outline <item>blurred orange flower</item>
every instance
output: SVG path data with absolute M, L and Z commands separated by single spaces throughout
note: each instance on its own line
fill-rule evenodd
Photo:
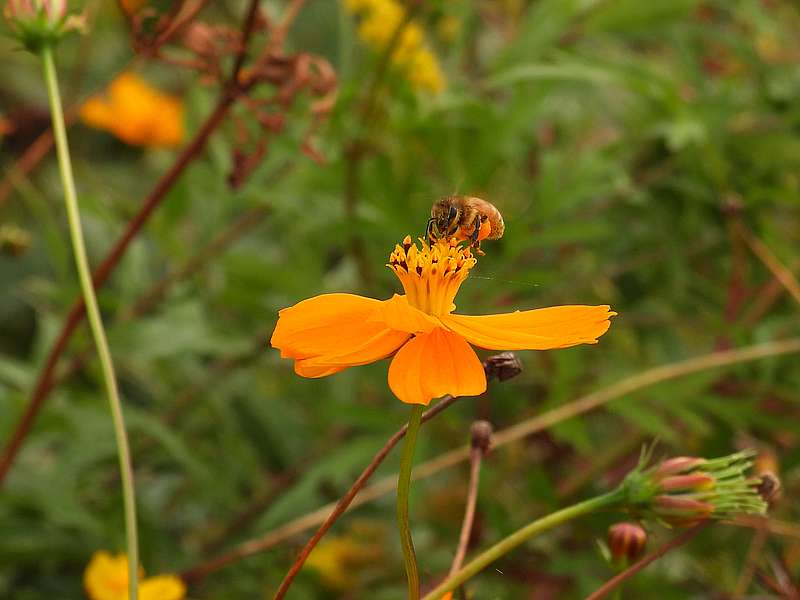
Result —
M 0 116 L 0 137 L 2 137 L 13 132 L 15 128 L 13 123 L 7 118 Z
M 476 262 L 469 248 L 461 245 L 454 239 L 437 241 L 430 245 L 422 239 L 419 248 L 408 235 L 392 252 L 388 265 L 401 281 L 406 294 L 382 301 L 351 294 L 338 293 L 316 296 L 281 311 L 271 341 L 273 347 L 280 349 L 281 357 L 294 359 L 295 373 L 314 378 L 330 375 L 352 366 L 367 364 L 394 355 L 388 373 L 388 384 L 402 402 L 427 405 L 432 399 L 445 395 L 466 396 L 481 394 L 487 387 L 482 364 L 469 344 L 495 350 L 552 349 L 596 342 L 608 329 L 613 315 L 608 306 L 560 306 L 495 315 L 471 316 L 453 314 L 455 294 Z
M 122 554 L 114 556 L 105 551 L 98 551 L 93 556 L 84 573 L 84 586 L 88 597 L 92 600 L 128 600 L 128 561 L 126 555 Z M 182 580 L 172 575 L 162 575 L 140 579 L 138 591 L 139 600 L 182 600 L 186 592 L 186 587 Z M 144 576 L 140 568 L 140 577 Z
M 134 73 L 123 73 L 114 80 L 103 95 L 94 96 L 88 99 L 81 108 L 80 115 L 83 122 L 90 126 L 108 131 L 128 144 L 146 146 L 177 146 L 184 137 L 183 108 L 181 100 L 176 97 L 164 94 L 150 86 Z
M 317 545 L 308 557 L 305 566 L 317 572 L 323 585 L 332 590 L 345 591 L 358 586 L 359 573 L 372 565 L 380 564 L 384 558 L 383 553 L 384 545 L 365 539 L 363 535 L 359 536 L 351 533 L 347 535 L 328 536 Z
M 124 9 L 129 13 L 133 13 L 137 11 L 141 7 L 149 1 L 147 0 L 121 0 L 121 3 Z

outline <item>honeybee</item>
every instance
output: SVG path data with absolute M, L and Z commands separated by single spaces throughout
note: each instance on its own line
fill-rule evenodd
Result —
M 426 234 L 427 239 L 431 240 L 454 236 L 462 240 L 470 240 L 471 245 L 481 254 L 480 241 L 484 239 L 498 239 L 502 237 L 504 232 L 504 222 L 501 214 L 496 207 L 489 202 L 478 197 L 462 196 L 453 195 L 445 197 L 433 204 L 431 211 L 431 216 L 427 223 Z

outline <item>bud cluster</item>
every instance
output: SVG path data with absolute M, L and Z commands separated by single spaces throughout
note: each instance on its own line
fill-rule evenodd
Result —
M 83 18 L 76 16 L 67 16 L 67 0 L 6 0 L 4 14 L 13 32 L 26 48 L 34 52 L 40 51 L 43 47 L 54 44 L 69 31 L 83 29 Z
M 738 514 L 763 514 L 768 506 L 759 494 L 760 477 L 746 477 L 746 471 L 752 466 L 755 453 L 751 451 L 745 451 L 715 459 L 707 459 L 696 457 L 679 457 L 668 459 L 647 469 L 644 459 L 637 468 L 628 475 L 622 485 L 630 512 L 640 518 L 650 518 L 672 527 L 688 527 L 709 518 L 723 519 Z

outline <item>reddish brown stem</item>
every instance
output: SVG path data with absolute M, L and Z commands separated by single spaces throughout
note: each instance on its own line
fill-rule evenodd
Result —
M 458 571 L 461 567 L 468 547 L 474 521 L 481 464 L 483 453 L 479 448 L 472 447 L 470 454 L 470 476 L 468 492 L 464 516 L 457 549 L 450 570 L 451 575 Z
M 156 283 L 127 310 L 120 315 L 120 320 L 128 320 L 145 313 L 162 300 L 168 290 L 178 281 L 186 279 L 199 270 L 205 264 L 215 257 L 220 255 L 228 246 L 240 238 L 257 225 L 261 223 L 269 212 L 269 208 L 263 205 L 258 205 L 243 213 L 240 217 L 213 239 L 199 252 L 193 256 L 182 266 L 174 271 L 167 274 Z
M 137 235 L 152 213 L 164 199 L 169 190 L 186 168 L 201 150 L 209 137 L 228 112 L 233 99 L 231 95 L 225 95 L 192 141 L 184 150 L 170 169 L 158 183 L 135 216 L 128 224 L 125 231 L 93 274 L 93 281 L 95 289 L 102 287 L 124 254 L 131 242 Z M 0 486 L 4 481 L 6 476 L 45 399 L 54 386 L 54 372 L 57 364 L 77 326 L 81 323 L 85 315 L 85 308 L 82 298 L 77 298 L 73 304 L 39 375 L 34 390 L 22 416 L 10 439 L 7 443 L 0 458 Z
M 609 580 L 601 587 L 586 598 L 585 600 L 601 600 L 627 580 L 631 578 L 650 564 L 674 549 L 687 543 L 695 537 L 709 525 L 710 521 L 706 520 L 691 528 L 675 538 L 666 543 L 656 550 L 644 557 Z
M 733 599 L 740 600 L 745 595 L 748 589 L 762 557 L 763 550 L 769 535 L 769 531 L 766 526 L 768 521 L 767 517 L 763 516 L 759 516 L 760 523 L 756 526 L 755 531 L 742 568 L 733 593 Z
M 0 206 L 2 206 L 19 181 L 23 180 L 25 176 L 33 170 L 49 152 L 53 148 L 54 141 L 52 129 L 48 128 L 37 137 L 27 148 L 15 164 L 7 172 L 0 184 Z M 72 120 L 70 113 L 66 117 L 66 125 L 70 126 Z
M 239 50 L 236 55 L 231 77 L 227 86 L 228 89 L 237 89 L 239 86 L 239 76 L 245 61 L 250 40 L 256 26 L 259 6 L 259 0 L 251 0 L 242 31 L 243 33 Z
M 181 10 L 174 13 L 174 17 L 169 19 L 168 23 L 163 32 L 159 34 L 154 44 L 153 52 L 156 52 L 169 41 L 196 17 L 203 9 L 207 3 L 207 0 L 198 0 L 185 9 L 181 4 Z
M 161 204 L 167 193 L 189 165 L 200 153 L 213 132 L 224 119 L 239 94 L 238 76 L 244 60 L 246 44 L 254 27 L 259 0 L 252 0 L 243 27 L 243 43 L 241 52 L 237 55 L 231 78 L 214 110 L 190 143 L 186 146 L 170 169 L 159 181 L 145 201 L 139 211 L 128 224 L 125 231 L 93 274 L 93 282 L 95 289 L 101 288 L 153 211 Z M 81 297 L 73 303 L 62 328 L 39 376 L 32 395 L 18 424 L 0 456 L 0 482 L 1 486 L 47 396 L 53 387 L 55 368 L 73 333 L 85 315 L 85 307 Z
M 449 575 L 453 575 L 461 569 L 469 544 L 473 528 L 476 509 L 481 467 L 483 458 L 490 448 L 492 427 L 488 421 L 476 421 L 471 428 L 470 475 L 465 510 L 457 548 L 450 568 Z
M 785 288 L 795 300 L 796 302 L 800 303 L 800 282 L 794 275 L 778 258 L 770 248 L 740 221 L 738 229 L 741 236 L 756 256 L 772 274 Z
M 119 314 L 116 320 L 121 321 L 131 320 L 148 312 L 161 301 L 171 287 L 177 282 L 188 278 L 198 271 L 209 261 L 218 256 L 230 245 L 262 221 L 269 211 L 267 207 L 259 205 L 248 210 L 232 224 L 213 239 L 183 265 L 167 274 L 155 283 L 130 307 Z M 62 372 L 54 378 L 52 385 L 57 386 L 63 381 L 71 377 L 80 370 L 93 355 L 92 349 L 88 347 L 77 353 Z
M 270 46 L 274 48 L 279 48 L 283 47 L 287 34 L 292 24 L 298 15 L 306 0 L 291 0 L 284 10 L 280 21 L 272 30 L 271 35 Z
M 755 295 L 755 299 L 742 319 L 742 325 L 745 329 L 750 328 L 762 319 L 765 314 L 770 311 L 776 302 L 783 296 L 785 289 L 782 284 L 778 279 L 774 278 L 764 284 Z M 797 270 L 797 263 L 792 267 Z
M 274 600 L 282 598 L 301 569 L 308 556 L 319 541 L 346 510 L 391 450 L 405 436 L 406 426 L 402 426 L 376 454 L 348 491 L 344 494 L 316 532 L 303 548 L 282 582 Z M 274 543 L 271 535 L 246 542 L 225 554 L 183 571 L 180 575 L 186 583 L 194 583 L 233 562 L 263 551 L 271 547 Z M 510 352 L 488 357 L 483 365 L 488 381 L 496 377 L 502 382 L 519 374 L 521 368 L 511 368 L 509 364 L 517 362 Z M 423 423 L 437 415 L 458 399 L 447 395 L 433 408 L 422 414 Z M 506 366 L 505 370 L 500 369 L 498 365 Z
M 393 435 L 375 455 L 353 484 L 340 499 L 332 512 L 305 545 L 281 583 L 273 600 L 279 600 L 284 597 L 296 576 L 302 568 L 307 558 L 320 540 L 347 509 L 358 493 L 365 485 L 389 453 L 406 434 L 407 425 L 404 425 Z M 243 556 L 236 549 L 234 551 L 219 558 L 184 572 L 180 575 L 186 582 L 193 582 Z M 435 406 L 422 415 L 423 422 L 432 418 L 454 403 L 458 399 L 452 396 L 447 396 Z

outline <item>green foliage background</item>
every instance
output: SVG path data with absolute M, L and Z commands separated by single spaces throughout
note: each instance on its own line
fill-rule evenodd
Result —
M 227 186 L 236 139 L 232 122 L 226 124 L 171 192 L 100 294 L 133 442 L 144 564 L 148 573 L 176 572 L 337 498 L 408 413 L 386 387 L 386 363 L 360 367 L 320 380 L 300 379 L 267 343 L 279 309 L 321 292 L 348 291 L 386 299 L 400 287 L 384 264 L 393 245 L 409 233 L 421 236 L 432 200 L 449 193 L 477 194 L 495 203 L 506 217 L 506 236 L 491 244 L 456 300 L 460 312 L 477 314 L 570 303 L 609 304 L 620 313 L 598 345 L 544 353 L 520 352 L 525 373 L 476 399 L 465 399 L 422 428 L 418 461 L 466 443 L 470 421 L 487 417 L 498 430 L 642 370 L 720 349 L 798 336 L 798 304 L 786 293 L 758 312 L 773 277 L 735 232 L 738 218 L 792 270 L 800 263 L 800 8 L 790 0 L 523 0 L 430 2 L 419 17 L 448 78 L 448 89 L 436 98 L 417 93 L 393 70 L 377 95 L 374 121 L 363 123 L 360 107 L 380 59 L 358 41 L 356 22 L 337 1 L 315 0 L 304 8 L 290 36 L 290 47 L 324 55 L 340 78 L 339 101 L 312 141 L 326 161 L 319 165 L 299 150 L 309 123 L 307 102 L 292 109 L 285 134 L 271 138 L 267 157 L 241 189 Z M 796 521 L 800 455 L 800 371 L 792 355 L 679 379 L 615 401 L 603 409 L 495 451 L 483 468 L 475 549 L 568 502 L 606 489 L 633 461 L 642 442 L 659 438 L 659 454 L 719 455 L 753 444 L 777 457 L 785 490 L 774 516 Z M 93 359 L 53 391 L 0 494 L 0 597 L 22 600 L 82 597 L 81 573 L 94 550 L 124 548 L 116 453 L 97 363 Z M 8 440 L 71 301 L 80 293 L 71 258 L 55 161 L 49 156 L 0 207 L 0 219 L 31 234 L 26 252 L 0 255 L 0 440 Z M 176 154 L 172 151 L 135 149 L 78 123 L 69 131 L 91 259 L 98 263 Z M 604 514 L 549 533 L 507 557 L 467 586 L 476 598 L 582 598 L 613 574 L 595 545 L 618 515 Z M 355 511 L 334 527 L 333 535 L 378 549 L 353 564 L 341 564 L 348 582 L 336 589 L 314 568 L 304 570 L 289 597 L 399 599 L 405 588 L 390 494 Z M 626 588 L 626 598 L 730 598 L 753 535 L 748 529 L 717 526 L 645 571 Z M 464 464 L 413 486 L 412 521 L 424 582 L 446 572 L 458 537 L 467 475 Z M 124 24 L 112 3 L 93 3 L 91 35 L 64 42 L 58 57 L 69 103 L 105 85 L 132 56 Z M 301 535 L 269 552 L 235 563 L 191 589 L 191 598 L 268 598 L 305 538 Z M 0 42 L 0 113 L 41 115 L 47 106 L 38 63 L 7 39 Z M 181 267 L 242 214 L 260 205 L 269 211 L 259 225 L 174 285 L 154 310 L 131 321 L 119 319 L 159 278 Z M 184 95 L 190 134 L 213 106 L 216 90 L 173 66 L 142 61 L 138 69 L 148 80 Z M 770 576 L 776 562 L 800 580 L 799 538 L 771 536 L 758 564 Z M 245 2 L 215 2 L 200 17 L 212 23 L 237 23 Z M 0 162 L 5 177 L 30 138 L 0 140 Z M 227 524 L 259 498 L 267 499 L 243 526 L 220 538 Z M 90 347 L 84 327 L 70 345 L 70 358 Z M 356 142 L 366 149 L 355 175 L 349 148 Z M 452 19 L 461 24 L 454 38 L 439 34 Z M 398 457 L 393 455 L 379 473 L 394 473 Z M 672 534 L 654 526 L 656 542 Z M 283 4 L 263 2 L 273 15 Z

